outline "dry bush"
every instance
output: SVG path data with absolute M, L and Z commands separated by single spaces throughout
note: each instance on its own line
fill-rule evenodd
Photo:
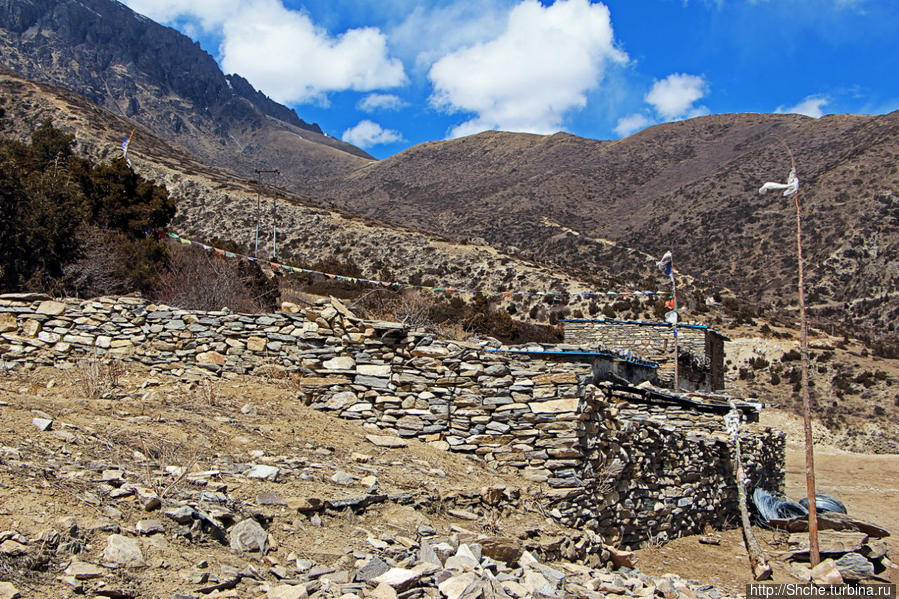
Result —
M 183 442 L 146 433 L 118 432 L 100 439 L 110 453 L 113 461 L 119 464 L 137 463 L 132 471 L 137 475 L 139 486 L 151 489 L 162 499 L 182 484 L 199 460 L 199 452 L 197 448 L 188 446 Z M 174 467 L 170 473 L 165 467 Z
M 120 360 L 114 359 L 104 361 L 95 356 L 79 359 L 73 368 L 67 371 L 71 381 L 83 396 L 90 399 L 97 399 L 116 388 L 120 387 L 120 380 L 124 372 L 124 366 Z
M 142 480 L 143 485 L 154 490 L 161 500 L 169 493 L 177 488 L 185 481 L 187 475 L 198 462 L 198 452 L 196 448 L 190 449 L 180 442 L 159 438 L 152 439 L 150 443 L 142 438 L 142 448 L 141 453 L 149 459 L 143 463 Z M 155 474 L 160 465 L 163 469 L 167 466 L 173 466 L 175 470 L 169 473 L 170 478 Z M 155 464 L 148 460 L 154 460 Z
M 68 287 L 79 297 L 95 297 L 101 295 L 112 295 L 125 294 L 133 291 L 133 284 L 123 272 L 121 252 L 114 234 L 88 225 L 78 232 L 77 238 L 81 251 L 78 260 L 64 266 L 63 270 Z
M 255 281 L 247 267 L 241 268 L 241 261 L 227 260 L 198 248 L 175 248 L 170 251 L 169 262 L 169 271 L 161 275 L 154 291 L 154 298 L 162 303 L 187 309 L 205 311 L 215 311 L 226 307 L 237 312 L 254 313 L 262 311 L 261 297 L 254 297 L 251 289 Z
M 475 295 L 468 303 L 456 294 L 447 300 L 416 290 L 407 290 L 399 293 L 385 289 L 374 289 L 352 304 L 352 308 L 360 310 L 367 318 L 397 321 L 413 328 L 419 328 L 434 332 L 441 336 L 462 341 L 472 335 L 489 335 L 505 343 L 547 342 L 556 343 L 562 340 L 561 328 L 537 325 L 515 320 L 506 310 L 496 306 L 490 299 L 482 295 Z

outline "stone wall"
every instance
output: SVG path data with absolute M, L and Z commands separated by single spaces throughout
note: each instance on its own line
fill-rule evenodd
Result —
M 564 343 L 589 348 L 597 348 L 618 352 L 630 351 L 659 364 L 658 377 L 660 382 L 672 388 L 674 367 L 674 343 L 671 326 L 667 324 L 629 321 L 577 320 L 564 320 Z M 682 388 L 720 390 L 724 389 L 723 366 L 723 337 L 707 327 L 698 325 L 679 325 L 678 330 L 678 344 L 682 357 L 688 353 L 699 359 L 700 364 L 691 364 L 689 360 L 682 360 Z
M 594 386 L 593 363 L 560 361 L 534 354 L 506 354 L 487 351 L 478 345 L 448 341 L 392 323 L 359 320 L 337 301 L 294 313 L 241 315 L 228 312 L 195 312 L 154 305 L 136 298 L 113 298 L 88 301 L 51 301 L 25 296 L 0 297 L 0 352 L 5 365 L 70 364 L 86 355 L 134 361 L 188 380 L 212 375 L 231 376 L 240 372 L 290 375 L 301 400 L 315 408 L 378 426 L 385 435 L 418 439 L 438 448 L 472 454 L 496 469 L 513 469 L 540 488 L 544 505 L 553 516 L 569 524 L 595 530 L 611 541 L 630 547 L 648 539 L 700 532 L 705 525 L 722 526 L 736 518 L 731 452 L 720 415 L 655 404 L 603 382 Z M 746 467 L 752 481 L 764 481 L 769 489 L 783 488 L 784 434 L 754 425 L 744 425 L 742 435 Z

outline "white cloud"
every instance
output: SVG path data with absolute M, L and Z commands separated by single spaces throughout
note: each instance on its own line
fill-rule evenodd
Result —
M 708 113 L 708 109 L 703 106 L 695 106 L 696 102 L 708 92 L 708 84 L 704 78 L 699 76 L 678 73 L 674 73 L 660 81 L 656 81 L 644 100 L 651 105 L 662 118 L 669 120 L 680 118 L 699 116 Z
M 608 8 L 601 4 L 590 5 L 586 0 L 561 0 L 546 8 L 535 0 L 524 0 L 510 11 L 504 32 L 492 40 L 468 46 L 447 55 L 434 63 L 427 75 L 435 88 L 430 102 L 443 111 L 475 113 L 474 117 L 453 129 L 449 135 L 459 136 L 494 128 L 524 132 L 549 133 L 559 130 L 565 112 L 586 106 L 586 92 L 599 86 L 607 62 L 624 62 L 627 56 L 615 47 Z
M 279 102 L 292 103 L 323 101 L 328 92 L 345 90 L 368 91 L 398 86 L 407 82 L 402 62 L 389 56 L 386 37 L 379 29 L 372 27 L 353 28 L 335 36 L 315 25 L 306 14 L 285 8 L 281 0 L 128 0 L 129 6 L 153 18 L 165 22 L 180 18 L 196 19 L 204 29 L 221 35 L 220 55 L 223 71 L 241 74 L 255 86 Z
M 357 103 L 357 109 L 368 112 L 373 112 L 379 110 L 398 110 L 408 105 L 404 100 L 397 96 L 392 94 L 371 93 Z
M 135 11 L 161 23 L 168 23 L 180 18 L 194 18 L 204 30 L 209 31 L 220 29 L 225 22 L 239 11 L 241 0 L 121 0 L 125 4 Z
M 344 131 L 341 137 L 343 141 L 350 143 L 361 148 L 366 148 L 375 145 L 395 142 L 404 140 L 400 132 L 394 130 L 384 129 L 378 124 L 369 120 L 363 120 L 353 127 Z
M 514 3 L 510 0 L 456 0 L 448 4 L 440 6 L 417 5 L 400 24 L 389 31 L 391 46 L 402 56 L 410 61 L 414 61 L 418 68 L 426 70 L 438 59 L 461 48 L 488 41 L 494 38 L 506 25 L 509 11 Z
M 820 118 L 823 114 L 822 107 L 828 104 L 828 99 L 821 96 L 809 96 L 795 106 L 789 107 L 779 107 L 774 111 L 777 113 L 800 114 L 814 118 Z
M 654 123 L 653 119 L 641 113 L 636 113 L 619 119 L 619 120 L 614 130 L 619 136 L 624 137 L 629 135 Z

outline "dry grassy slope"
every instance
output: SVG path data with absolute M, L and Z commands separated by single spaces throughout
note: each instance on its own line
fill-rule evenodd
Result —
M 816 441 L 855 452 L 899 454 L 899 401 L 896 396 L 899 383 L 899 360 L 889 360 L 870 355 L 861 343 L 831 336 L 823 331 L 812 329 L 810 339 L 810 378 Z M 768 325 L 760 321 L 756 327 L 744 326 L 729 328 L 730 342 L 725 344 L 727 374 L 726 383 L 728 393 L 738 397 L 755 397 L 769 406 L 779 408 L 798 418 L 803 413 L 798 384 L 800 373 L 798 331 Z
M 485 245 L 454 243 L 434 236 L 309 205 L 302 197 L 292 194 L 278 194 L 279 248 L 307 265 L 329 256 L 352 260 L 373 278 L 388 270 L 393 280 L 402 282 L 419 273 L 441 285 L 497 291 L 508 289 L 539 291 L 553 289 L 575 292 L 594 289 L 587 280 L 559 269 L 508 255 Z M 176 147 L 139 128 L 130 153 L 136 171 L 166 185 L 180 205 L 172 228 L 189 237 L 208 240 L 214 237 L 228 238 L 248 247 L 252 244 L 258 190 L 269 215 L 271 196 L 268 191 L 236 178 L 233 174 L 198 163 Z M 135 125 L 97 106 L 78 94 L 53 86 L 31 82 L 10 74 L 0 75 L 0 90 L 5 98 L 3 132 L 25 139 L 45 117 L 74 134 L 80 150 L 98 159 L 109 159 L 119 155 L 119 133 Z M 516 301 L 523 317 L 532 305 L 542 302 L 539 296 Z M 591 273 L 590 281 L 613 285 L 606 270 Z M 571 303 L 571 309 L 586 311 L 589 299 Z M 270 233 L 270 221 L 265 219 L 263 227 Z M 649 261 L 648 257 L 635 255 L 635 260 Z M 270 252 L 270 241 L 263 251 Z
M 589 237 L 601 237 L 657 255 L 671 248 L 681 269 L 703 279 L 733 288 L 751 299 L 791 301 L 794 293 L 794 222 L 788 201 L 772 194 L 760 200 L 755 190 L 766 180 L 785 179 L 790 159 L 779 139 L 787 140 L 797 157 L 806 214 L 806 241 L 812 304 L 856 302 L 852 314 L 861 325 L 885 325 L 896 316 L 899 273 L 888 257 L 895 254 L 899 180 L 896 165 L 899 112 L 877 117 L 839 115 L 816 120 L 796 115 L 718 115 L 655 126 L 623 140 L 605 142 L 558 134 L 549 137 L 493 132 L 419 146 L 349 175 L 341 186 L 331 186 L 328 196 L 348 208 L 415 227 L 459 237 L 476 235 L 499 247 L 513 247 L 529 256 L 586 269 L 603 262 L 621 270 L 626 265 L 602 253 Z M 558 229 L 540 223 L 543 216 L 587 236 L 557 240 Z M 765 263 L 765 269 L 748 266 Z
M 440 500 L 456 493 L 479 492 L 482 487 L 500 484 L 511 490 L 529 491 L 519 478 L 498 474 L 462 455 L 437 450 L 413 440 L 406 449 L 381 449 L 366 441 L 363 427 L 304 407 L 287 381 L 242 377 L 197 387 L 166 378 L 156 380 L 140 369 L 126 371 L 106 400 L 85 396 L 85 369 L 65 370 L 45 369 L 0 377 L 0 531 L 15 530 L 31 540 L 47 529 L 61 530 L 59 519 L 76 517 L 84 549 L 75 558 L 100 564 L 111 525 L 130 535 L 140 519 L 160 519 L 167 532 L 140 540 L 149 569 L 107 569 L 104 579 L 109 587 L 129 590 L 134 597 L 168 597 L 207 586 L 188 579 L 204 572 L 219 576 L 221 564 L 243 569 L 252 564 L 272 586 L 275 580 L 267 571 L 275 563 L 292 570 L 295 557 L 346 567 L 348 553 L 374 551 L 367 539 L 418 538 L 418 527 L 427 524 L 448 537 L 451 526 L 517 538 L 532 530 L 542 539 L 569 537 L 570 532 L 535 512 L 507 511 L 474 522 L 449 515 Z M 266 520 L 275 548 L 268 561 L 235 552 L 207 537 L 194 543 L 174 533 L 179 527 L 159 511 L 143 511 L 134 497 L 110 498 L 111 487 L 100 482 L 101 470 L 120 467 L 127 482 L 165 493 L 166 507 L 215 488 L 227 494 L 226 506 L 240 519 L 259 513 Z M 410 493 L 418 500 L 429 494 L 440 499 L 413 507 L 388 502 L 356 515 L 347 511 L 323 514 L 319 525 L 287 506 L 264 505 L 258 496 L 268 491 L 285 500 L 312 498 L 327 500 L 364 496 L 365 490 L 359 478 L 376 475 L 382 494 Z M 0 578 L 13 581 L 27 597 L 69 597 L 72 591 L 57 579 L 73 556 L 50 550 L 43 560 L 16 560 L 0 554 Z M 226 470 L 243 463 L 292 465 L 275 483 L 222 473 L 201 487 L 166 472 L 165 467 L 188 468 L 190 472 Z M 39 432 L 31 422 L 37 409 L 56 420 L 51 431 Z M 357 478 L 351 486 L 336 484 L 330 478 L 340 470 Z M 261 591 L 243 585 L 239 597 L 257 597 Z
M 297 196 L 281 196 L 277 203 L 280 217 L 279 246 L 309 264 L 329 255 L 354 261 L 367 273 L 378 275 L 385 268 L 395 281 L 407 281 L 418 272 L 449 286 L 495 290 L 509 289 L 542 290 L 553 288 L 580 291 L 619 285 L 633 282 L 609 275 L 605 268 L 596 268 L 589 280 L 561 269 L 511 256 L 486 245 L 456 243 L 441 238 L 316 207 Z M 198 163 L 168 143 L 139 128 L 131 154 L 136 170 L 166 185 L 180 202 L 174 230 L 199 239 L 230 238 L 249 247 L 252 240 L 257 187 L 235 178 L 232 174 Z M 862 348 L 851 345 L 840 350 L 839 339 L 827 341 L 836 347 L 828 363 L 817 359 L 812 377 L 824 417 L 835 431 L 847 423 L 856 431 L 870 424 L 881 431 L 846 440 L 844 444 L 855 448 L 866 439 L 879 438 L 881 450 L 894 451 L 899 433 L 891 423 L 899 422 L 899 406 L 895 404 L 893 386 L 899 379 L 899 362 L 894 360 L 875 363 L 861 356 Z M 2 132 L 24 138 L 46 117 L 75 134 L 80 150 L 96 158 L 109 159 L 118 155 L 119 133 L 134 124 L 111 114 L 76 93 L 6 75 L 0 77 L 0 89 L 6 114 L 2 121 Z M 781 407 L 796 407 L 796 398 L 785 372 L 793 363 L 780 370 L 781 383 L 771 384 L 771 365 L 758 370 L 753 381 L 739 380 L 739 368 L 747 368 L 750 357 L 763 357 L 770 363 L 778 363 L 793 341 L 778 341 L 769 353 L 766 349 L 771 336 L 764 331 L 765 321 L 758 319 L 755 327 L 735 328 L 729 315 L 714 307 L 708 313 L 697 315 L 694 307 L 686 312 L 686 318 L 712 324 L 735 339 L 729 346 L 731 388 L 739 395 L 754 396 Z M 856 382 L 838 396 L 832 378 L 845 371 L 853 379 L 864 371 L 887 371 L 890 382 L 877 380 L 872 388 Z M 544 320 L 549 307 L 538 297 L 504 299 L 504 303 L 516 303 L 517 317 L 526 319 L 532 305 L 539 305 Z M 555 238 L 577 244 L 585 237 L 548 218 L 540 222 L 554 233 Z M 599 240 L 596 245 L 630 254 L 633 263 L 644 265 L 649 273 L 654 269 L 652 257 Z M 590 300 L 576 300 L 568 308 L 586 313 Z M 798 336 L 794 330 L 773 328 L 795 340 Z M 654 274 L 646 279 L 657 286 L 660 278 Z M 266 207 L 270 197 L 263 188 L 261 196 Z M 617 315 L 626 318 L 636 314 L 620 310 Z M 813 339 L 825 335 L 813 331 Z M 687 289 L 702 286 L 696 282 Z
M 304 185 L 308 180 L 345 173 L 374 160 L 366 151 L 322 134 L 318 126 L 303 122 L 290 110 L 259 94 L 244 80 L 234 75 L 227 79 L 213 59 L 188 38 L 174 30 L 141 17 L 123 5 L 110 0 L 9 0 L 0 3 L 0 62 L 26 77 L 67 87 L 86 96 L 117 115 L 129 117 L 169 141 L 180 144 L 203 161 L 252 177 L 254 168 L 282 169 L 285 184 Z

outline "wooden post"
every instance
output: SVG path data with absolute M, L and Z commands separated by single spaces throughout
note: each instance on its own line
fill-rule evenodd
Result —
M 673 330 L 674 338 L 675 361 L 674 366 L 674 391 L 679 393 L 679 345 L 678 324 L 679 318 L 676 283 L 675 281 L 673 265 L 673 257 L 672 260 L 672 270 L 671 274 L 672 292 L 674 303 L 675 320 Z
M 801 237 L 801 213 L 798 187 L 794 195 L 796 215 L 796 230 L 798 269 L 798 295 L 800 311 L 801 329 L 800 335 L 801 355 L 801 394 L 804 408 L 803 413 L 803 418 L 805 442 L 806 476 L 808 501 L 808 506 L 810 562 L 813 567 L 820 562 L 820 556 L 818 538 L 818 526 L 816 508 L 816 497 L 813 448 L 813 438 L 811 420 L 811 404 L 809 388 L 809 365 L 807 320 L 804 293 L 804 269 Z M 781 140 L 790 155 L 792 172 L 798 178 L 794 155 L 785 141 Z
M 734 447 L 735 480 L 738 494 L 738 499 L 744 542 L 746 547 L 755 581 L 768 580 L 772 575 L 772 569 L 767 562 L 763 551 L 753 533 L 748 513 L 745 483 L 746 477 L 742 465 L 739 431 L 740 414 L 731 400 L 731 412 L 728 416 L 733 418 L 735 414 L 736 422 L 728 424 L 733 427 L 732 435 Z
M 810 561 L 813 567 L 820 562 L 818 538 L 818 527 L 816 509 L 816 490 L 814 470 L 813 439 L 811 420 L 811 404 L 809 388 L 809 365 L 808 336 L 806 312 L 804 297 L 804 275 L 801 239 L 801 215 L 798 190 L 795 196 L 795 201 L 797 224 L 797 243 L 800 315 L 801 321 L 801 391 L 804 408 L 803 418 L 805 441 L 806 473 L 807 490 L 809 506 L 809 533 Z

